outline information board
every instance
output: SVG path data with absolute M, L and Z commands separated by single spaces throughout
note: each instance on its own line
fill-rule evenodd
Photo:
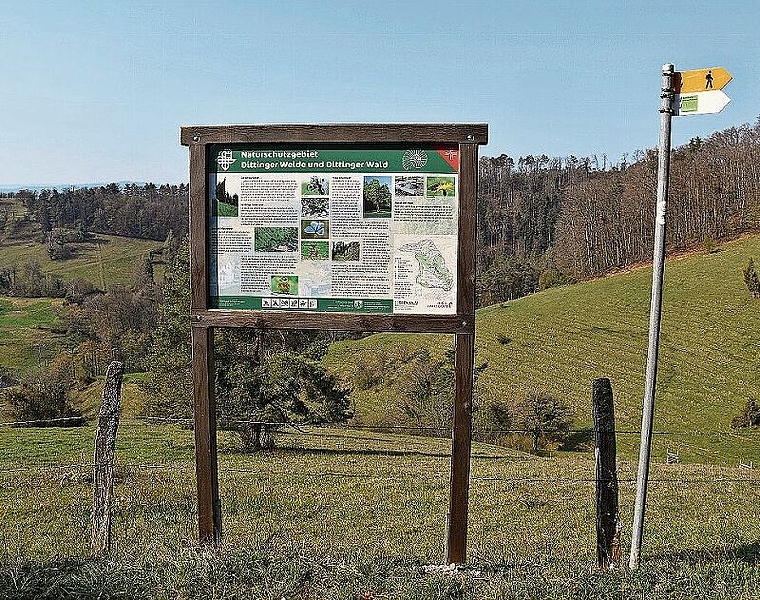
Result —
M 448 563 L 464 563 L 466 556 L 475 328 L 475 249 L 478 146 L 488 141 L 487 124 L 293 124 L 289 125 L 239 125 L 182 127 L 180 139 L 190 152 L 190 230 L 192 357 L 199 539 L 205 543 L 219 543 L 222 529 L 218 477 L 214 356 L 214 328 L 313 329 L 372 332 L 416 332 L 454 335 L 454 385 L 450 492 L 445 548 Z
M 213 144 L 209 146 L 207 187 L 210 242 L 209 265 L 209 308 L 231 310 L 452 315 L 456 313 L 460 145 L 352 146 L 309 144 L 235 145 Z

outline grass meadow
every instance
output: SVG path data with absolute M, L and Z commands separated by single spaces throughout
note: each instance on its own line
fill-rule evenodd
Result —
M 427 569 L 443 562 L 450 448 L 449 440 L 374 433 L 340 428 L 285 432 L 275 450 L 252 455 L 241 453 L 235 433 L 219 432 L 219 470 L 224 542 L 215 553 L 197 548 L 193 431 L 125 417 L 118 434 L 112 556 L 104 561 L 88 558 L 94 428 L 48 429 L 0 429 L 0 598 L 352 598 L 753 598 L 760 594 L 760 512 L 758 472 L 718 466 L 654 464 L 652 470 L 642 568 L 635 572 L 595 573 L 593 459 L 587 454 L 547 458 L 477 443 L 473 447 L 468 565 L 458 573 Z M 628 548 L 634 491 L 635 464 L 620 461 L 624 553 Z
M 6 231 L 0 231 L 0 267 L 6 267 L 29 261 L 37 261 L 45 275 L 59 276 L 65 281 L 81 277 L 89 280 L 103 291 L 115 284 L 130 286 L 134 284 L 136 268 L 140 266 L 150 250 L 162 247 L 162 242 L 127 237 L 97 234 L 86 241 L 66 243 L 66 247 L 73 255 L 63 260 L 51 260 L 48 254 L 44 235 L 38 223 L 28 220 L 28 211 L 18 199 L 0 199 L 0 206 L 10 211 L 17 223 L 14 227 L 6 227 Z M 160 278 L 163 272 L 159 265 L 155 274 Z
M 21 371 L 46 363 L 61 351 L 65 335 L 65 331 L 59 321 L 56 310 L 62 301 L 45 298 L 38 299 L 0 298 L 0 365 L 6 368 Z
M 725 243 L 715 252 L 667 261 L 661 351 L 652 464 L 641 569 L 600 573 L 593 569 L 595 550 L 593 455 L 590 451 L 560 451 L 541 457 L 482 443 L 474 443 L 471 473 L 468 564 L 458 571 L 443 570 L 450 455 L 449 440 L 339 427 L 284 431 L 275 450 L 245 455 L 235 433 L 219 431 L 219 473 L 224 543 L 214 551 L 198 547 L 193 431 L 176 425 L 161 425 L 135 418 L 143 401 L 135 373 L 125 378 L 123 419 L 117 441 L 112 554 L 105 560 L 89 557 L 94 425 L 76 428 L 0 428 L 0 599 L 114 598 L 324 600 L 497 600 L 510 598 L 745 599 L 760 598 L 760 430 L 730 430 L 730 421 L 743 402 L 760 391 L 760 307 L 743 286 L 740 269 L 749 257 L 760 258 L 760 236 Z M 579 285 L 557 288 L 477 311 L 476 364 L 487 363 L 478 380 L 479 399 L 514 398 L 540 387 L 573 405 L 578 429 L 591 425 L 590 390 L 593 377 L 610 377 L 615 392 L 624 563 L 630 542 L 652 269 L 644 268 Z M 367 423 L 393 408 L 421 346 L 442 356 L 450 337 L 382 334 L 332 345 L 324 364 L 354 385 L 353 399 L 361 422 Z M 0 301 L 0 364 L 21 370 L 38 365 L 40 348 L 52 350 L 59 339 L 55 301 L 4 299 Z M 104 283 L 119 283 L 154 243 L 116 240 L 90 249 L 89 267 L 71 260 L 47 264 L 42 246 L 0 247 L 0 264 L 24 251 L 37 254 L 46 271 L 61 267 L 69 277 L 91 272 L 94 258 Z M 101 382 L 80 391 L 79 402 L 90 417 L 97 412 Z M 679 452 L 681 464 L 664 464 L 667 450 Z M 754 469 L 739 468 L 739 463 L 753 462 Z

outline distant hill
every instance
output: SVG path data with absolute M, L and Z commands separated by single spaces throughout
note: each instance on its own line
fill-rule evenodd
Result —
M 654 460 L 663 460 L 667 449 L 678 452 L 684 461 L 736 465 L 738 460 L 760 462 L 760 431 L 731 431 L 730 420 L 749 397 L 760 399 L 760 301 L 754 300 L 742 281 L 742 268 L 750 256 L 760 260 L 760 235 L 725 243 L 717 251 L 668 260 L 666 264 L 660 356 L 654 430 L 675 435 L 656 434 L 653 446 Z M 613 385 L 618 431 L 637 432 L 640 428 L 645 369 L 652 270 L 648 267 L 571 286 L 553 288 L 510 302 L 479 309 L 476 320 L 476 364 L 488 363 L 477 384 L 481 403 L 497 399 L 512 401 L 536 389 L 545 390 L 567 401 L 575 409 L 578 426 L 591 425 L 590 391 L 593 378 L 609 377 Z M 359 417 L 366 423 L 376 422 L 410 378 L 411 361 L 404 361 L 425 345 L 434 354 L 451 345 L 450 336 L 377 334 L 358 341 L 346 341 L 333 345 L 324 361 L 331 369 L 353 384 Z M 638 447 L 638 433 L 622 433 L 618 443 L 622 457 L 635 458 Z M 373 369 L 380 374 L 375 380 L 366 376 Z M 392 368 L 385 368 L 384 362 L 393 362 Z
M 51 190 L 56 189 L 60 191 L 74 188 L 76 189 L 95 188 L 107 185 L 112 182 L 95 182 L 93 183 L 79 183 L 75 184 L 69 183 L 63 183 L 41 184 L 37 183 L 25 184 L 0 184 L 0 193 L 14 193 L 23 190 L 33 191 L 38 192 L 44 189 Z M 122 189 L 127 184 L 140 186 L 144 186 L 147 182 L 125 180 L 116 182 Z
M 37 221 L 24 219 L 14 226 L 11 232 L 0 230 L 0 268 L 31 261 L 37 261 L 45 274 L 58 276 L 67 281 L 76 278 L 87 279 L 100 289 L 105 290 L 113 284 L 123 284 L 129 286 L 133 284 L 136 268 L 141 265 L 151 249 L 161 248 L 162 242 L 114 235 L 95 234 L 88 236 L 84 241 L 66 244 L 72 257 L 53 261 L 48 254 L 44 235 Z M 26 215 L 27 211 L 18 199 L 0 199 L 0 208 L 8 207 L 10 211 L 19 215 Z M 158 269 L 157 276 L 162 276 L 162 269 Z

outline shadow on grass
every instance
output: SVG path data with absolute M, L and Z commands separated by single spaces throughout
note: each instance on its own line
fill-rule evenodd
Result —
M 719 561 L 739 562 L 753 565 L 760 562 L 760 540 L 753 542 L 744 544 L 734 547 L 705 548 L 697 549 L 687 549 L 677 552 L 657 554 L 653 558 L 688 563 L 686 564 L 693 565 Z
M 396 457 L 415 456 L 422 456 L 438 458 L 449 458 L 451 454 L 443 452 L 434 452 L 411 450 L 359 449 L 309 448 L 279 447 L 269 450 L 263 450 L 256 453 L 247 452 L 240 448 L 229 448 L 219 449 L 219 454 L 242 455 L 246 454 L 254 456 L 258 454 L 269 455 L 294 456 L 314 455 L 317 456 L 392 456 Z
M 594 433 L 592 429 L 573 432 L 561 445 L 560 450 L 572 452 L 585 452 L 593 449 L 594 437 Z
M 239 447 L 227 447 L 218 449 L 219 455 L 247 455 L 254 456 L 258 455 L 271 456 L 371 456 L 409 457 L 413 456 L 437 458 L 451 458 L 450 452 L 441 452 L 417 450 L 413 449 L 405 450 L 357 448 L 313 448 L 291 447 L 276 447 L 270 450 L 263 450 L 253 453 L 247 452 Z M 531 457 L 496 455 L 473 453 L 472 460 L 502 460 L 510 462 L 524 462 L 536 459 Z
M 278 432 L 278 440 L 274 448 L 249 453 L 240 446 L 228 446 L 218 449 L 218 454 L 235 455 L 249 455 L 254 456 L 258 454 L 290 456 L 389 456 L 393 457 L 420 456 L 436 458 L 451 458 L 451 451 L 424 448 L 428 444 L 438 442 L 439 445 L 450 446 L 450 440 L 444 437 L 422 436 L 409 436 L 407 443 L 411 446 L 407 449 L 399 448 L 398 439 L 381 435 L 360 435 L 352 432 L 336 434 L 320 431 L 316 433 L 302 432 L 301 435 L 318 438 L 330 447 L 320 446 L 318 441 L 315 447 L 301 446 L 288 439 L 292 432 L 288 430 Z M 505 460 L 511 462 L 522 462 L 536 459 L 532 456 L 527 457 L 482 453 L 476 450 L 472 452 L 472 460 Z M 375 448 L 355 447 L 359 445 L 366 445 L 372 442 L 389 445 L 388 449 L 380 447 Z M 345 446 L 336 448 L 333 444 Z

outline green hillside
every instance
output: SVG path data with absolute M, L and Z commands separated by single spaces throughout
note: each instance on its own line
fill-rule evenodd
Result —
M 61 276 L 65 281 L 80 277 L 88 280 L 101 289 L 105 289 L 114 284 L 133 285 L 136 268 L 141 265 L 149 250 L 160 247 L 163 243 L 149 240 L 106 235 L 98 235 L 87 241 L 69 245 L 74 253 L 74 257 L 64 260 L 51 260 L 47 254 L 45 244 L 41 243 L 36 235 L 33 240 L 28 236 L 18 239 L 6 239 L 0 245 L 0 267 L 8 266 L 30 260 L 37 260 L 45 273 Z
M 30 219 L 27 211 L 22 202 L 15 198 L 1 198 L 0 203 L 0 211 L 8 215 L 4 224 L 0 231 L 0 268 L 11 266 L 34 260 L 38 261 L 44 273 L 70 280 L 81 277 L 89 280 L 96 286 L 104 290 L 115 284 L 133 285 L 134 281 L 135 269 L 142 264 L 144 258 L 151 249 L 161 247 L 162 243 L 150 240 L 98 234 L 82 242 L 65 244 L 73 256 L 62 260 L 51 260 L 44 242 L 45 236 L 37 222 Z
M 59 320 L 56 311 L 61 301 L 47 298 L 37 299 L 18 299 L 0 298 L 0 367 L 15 371 L 19 371 L 44 364 L 61 351 L 65 331 L 64 326 Z
M 95 235 L 84 241 L 67 243 L 66 248 L 72 254 L 68 259 L 51 260 L 48 255 L 43 233 L 37 223 L 27 219 L 26 210 L 18 200 L 11 198 L 0 199 L 0 211 L 8 215 L 4 228 L 0 229 L 0 270 L 14 266 L 19 267 L 36 260 L 46 278 L 59 277 L 65 282 L 78 278 L 86 279 L 102 291 L 119 284 L 131 287 L 134 283 L 137 270 L 142 267 L 150 250 L 160 247 L 164 244 L 155 241 L 107 235 Z M 60 318 L 62 300 L 47 298 L 17 298 L 0 296 L 0 367 L 19 373 L 43 365 L 62 352 L 72 349 L 72 342 L 66 339 L 66 323 Z M 155 269 L 155 277 L 160 282 L 163 270 L 159 264 Z
M 666 450 L 676 451 L 685 462 L 732 464 L 742 461 L 760 462 L 760 431 L 732 431 L 729 422 L 749 397 L 760 398 L 760 301 L 754 300 L 742 281 L 742 268 L 750 256 L 760 260 L 760 236 L 754 236 L 724 244 L 717 252 L 668 260 L 665 272 L 662 329 L 655 418 L 654 460 L 664 460 Z M 476 364 L 489 364 L 479 377 L 477 389 L 481 404 L 494 399 L 514 400 L 534 390 L 544 390 L 562 398 L 575 408 L 578 427 L 591 425 L 590 391 L 593 378 L 608 377 L 613 386 L 619 432 L 636 432 L 640 427 L 645 369 L 652 271 L 649 267 L 572 286 L 556 288 L 504 304 L 487 307 L 478 311 L 476 322 Z M 324 361 L 355 386 L 354 396 L 360 418 L 369 423 L 391 406 L 395 396 L 410 376 L 408 357 L 425 344 L 435 354 L 451 343 L 440 336 L 378 334 L 356 342 L 347 341 L 333 346 Z M 638 433 L 621 433 L 618 443 L 622 456 L 634 457 L 638 449 Z M 381 374 L 374 380 L 368 380 L 367 372 Z

